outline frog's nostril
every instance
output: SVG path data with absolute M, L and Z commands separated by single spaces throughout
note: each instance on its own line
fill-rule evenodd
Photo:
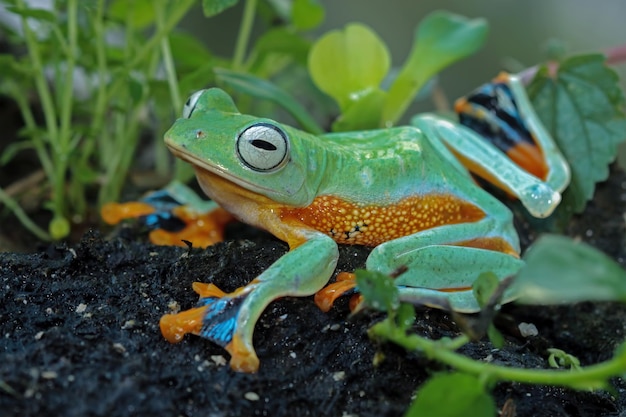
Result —
M 205 135 L 204 131 L 200 130 L 197 130 L 196 133 L 196 139 L 200 139 L 205 137 Z

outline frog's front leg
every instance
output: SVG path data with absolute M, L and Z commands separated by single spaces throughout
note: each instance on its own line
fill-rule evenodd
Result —
M 201 296 L 196 308 L 177 314 L 163 316 L 160 323 L 161 330 L 165 338 L 171 342 L 179 342 L 186 333 L 191 333 L 207 338 L 224 347 L 231 355 L 230 365 L 233 370 L 244 372 L 257 372 L 259 361 L 253 346 L 253 333 L 256 322 L 269 303 L 278 298 L 286 296 L 305 296 L 312 295 L 326 284 L 335 269 L 338 257 L 337 245 L 331 238 L 318 232 L 307 231 L 303 233 L 306 240 L 302 243 L 291 244 L 291 251 L 283 256 L 264 272 L 247 285 L 229 294 L 224 294 L 211 284 L 207 285 L 195 284 L 194 288 Z

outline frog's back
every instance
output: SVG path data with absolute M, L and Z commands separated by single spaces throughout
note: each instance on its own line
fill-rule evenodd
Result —
M 326 177 L 319 190 L 319 194 L 336 195 L 358 204 L 384 204 L 397 202 L 409 196 L 433 194 L 445 189 L 457 188 L 468 181 L 468 175 L 451 166 L 441 148 L 430 142 L 418 128 L 407 126 L 393 128 L 337 134 L 329 134 L 318 137 L 319 145 L 326 150 Z

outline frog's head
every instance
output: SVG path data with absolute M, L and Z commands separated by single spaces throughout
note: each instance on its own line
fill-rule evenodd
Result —
M 192 164 L 205 191 L 212 196 L 216 193 L 206 189 L 212 186 L 202 181 L 203 174 L 216 175 L 250 191 L 267 197 L 274 201 L 294 205 L 305 205 L 315 196 L 315 165 L 316 157 L 313 143 L 317 138 L 306 133 L 278 123 L 274 121 L 241 114 L 236 107 L 229 95 L 220 89 L 213 88 L 194 93 L 186 103 L 183 112 L 183 118 L 177 120 L 165 135 L 165 143 L 175 155 Z

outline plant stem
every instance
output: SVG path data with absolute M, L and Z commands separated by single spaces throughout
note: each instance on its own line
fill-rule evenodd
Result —
M 92 21 L 92 25 L 94 32 L 94 40 L 97 70 L 97 91 L 95 99 L 88 144 L 90 148 L 97 144 L 99 145 L 99 154 L 100 167 L 105 166 L 108 160 L 109 150 L 108 130 L 103 128 L 106 115 L 107 95 L 107 79 L 109 72 L 107 67 L 106 54 L 106 46 L 104 24 L 104 0 L 98 0 L 94 19 Z M 90 150 L 87 155 L 91 154 Z
M 234 54 L 232 68 L 236 71 L 241 70 L 243 65 L 244 60 L 250 37 L 251 31 L 253 26 L 257 3 L 257 0 L 246 0 L 243 13 L 241 25 L 240 26 L 237 40 Z
M 32 221 L 20 206 L 15 200 L 6 194 L 2 188 L 0 188 L 0 201 L 9 209 L 13 212 L 13 213 L 24 226 L 27 229 L 36 236 L 43 241 L 50 241 L 51 237 L 46 231 L 40 228 L 37 224 Z
M 474 360 L 448 349 L 446 345 L 438 341 L 434 341 L 414 335 L 408 335 L 401 329 L 396 326 L 388 319 L 373 326 L 371 331 L 374 336 L 389 340 L 401 346 L 410 351 L 422 351 L 429 357 L 463 372 L 480 376 L 492 381 L 499 381 L 504 380 L 530 384 L 538 384 L 569 387 L 575 389 L 601 388 L 609 378 L 623 374 L 626 369 L 626 353 L 618 354 L 610 360 L 598 364 L 585 367 L 578 371 L 560 371 L 544 369 L 531 369 L 513 368 L 495 365 Z

